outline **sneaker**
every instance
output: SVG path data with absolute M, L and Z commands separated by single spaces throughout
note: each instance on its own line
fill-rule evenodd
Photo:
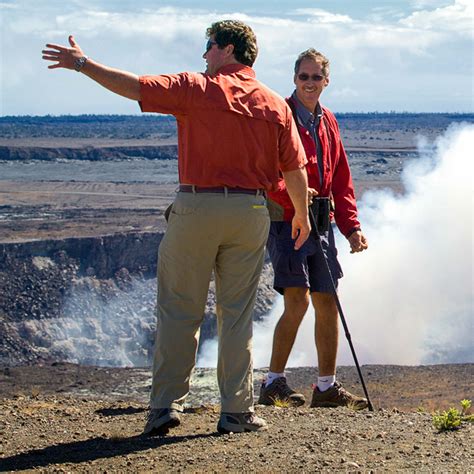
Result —
M 222 434 L 226 434 L 231 432 L 236 433 L 258 431 L 263 431 L 268 429 L 268 426 L 265 420 L 257 416 L 252 412 L 248 412 L 244 413 L 221 413 L 221 415 L 217 427 L 218 432 Z
M 358 410 L 363 409 L 368 407 L 367 399 L 356 396 L 345 390 L 339 382 L 335 382 L 334 386 L 321 393 L 317 387 L 314 388 L 310 407 L 335 407 L 344 406 L 351 407 Z
M 265 380 L 262 384 L 260 391 L 260 395 L 258 400 L 258 404 L 267 405 L 276 405 L 278 401 L 289 403 L 292 406 L 302 406 L 305 402 L 305 398 L 303 394 L 295 392 L 287 384 L 285 377 L 279 377 L 272 382 L 267 388 L 265 385 Z
M 177 427 L 181 422 L 178 410 L 171 408 L 164 408 L 160 409 L 151 409 L 149 412 L 143 434 L 147 436 L 166 435 L 169 431 L 170 428 Z

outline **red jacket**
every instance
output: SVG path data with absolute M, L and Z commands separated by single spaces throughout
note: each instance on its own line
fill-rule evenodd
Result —
M 347 237 L 355 230 L 360 229 L 360 223 L 357 218 L 357 208 L 353 185 L 348 160 L 342 142 L 337 121 L 335 117 L 329 109 L 322 107 L 323 115 L 318 131 L 323 153 L 323 179 L 320 179 L 317 161 L 316 145 L 309 131 L 304 127 L 298 124 L 298 129 L 302 143 L 304 147 L 308 161 L 306 168 L 308 176 L 308 186 L 317 190 L 320 197 L 328 197 L 332 196 L 335 206 L 334 216 L 336 224 L 343 235 Z M 282 175 L 280 174 L 277 191 L 268 193 L 268 197 L 279 204 L 284 208 L 284 221 L 291 221 L 294 215 L 294 209 Z M 294 111 L 295 105 L 290 97 L 285 99 Z

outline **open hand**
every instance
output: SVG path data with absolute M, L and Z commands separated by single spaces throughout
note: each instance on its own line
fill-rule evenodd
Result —
M 55 44 L 45 44 L 47 49 L 42 51 L 42 59 L 55 62 L 57 63 L 48 66 L 49 69 L 62 68 L 74 70 L 75 68 L 75 61 L 84 56 L 83 51 L 75 41 L 73 36 L 71 34 L 68 39 L 71 47 L 70 48 Z

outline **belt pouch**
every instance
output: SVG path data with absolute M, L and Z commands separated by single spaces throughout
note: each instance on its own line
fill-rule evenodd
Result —
M 318 234 L 322 234 L 326 233 L 329 229 L 330 221 L 330 202 L 329 198 L 324 197 L 322 198 L 313 198 L 313 201 L 310 207 L 311 207 L 314 216 L 316 221 Z

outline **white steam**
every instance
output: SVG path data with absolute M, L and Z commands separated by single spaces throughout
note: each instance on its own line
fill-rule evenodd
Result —
M 420 139 L 419 156 L 406 165 L 402 175 L 405 192 L 399 196 L 388 190 L 367 192 L 358 203 L 364 232 L 369 240 L 369 249 L 363 253 L 350 255 L 347 241 L 336 231 L 339 256 L 345 275 L 340 284 L 340 299 L 360 364 L 406 364 L 474 362 L 473 269 L 472 221 L 473 217 L 473 174 L 474 124 L 464 124 L 450 129 L 433 143 Z M 32 341 L 39 351 L 83 364 L 139 366 L 148 365 L 151 359 L 156 321 L 154 311 L 156 292 L 156 281 L 132 279 L 130 286 L 121 290 L 113 284 L 84 277 L 79 281 L 63 310 L 63 318 L 23 322 L 17 331 Z M 265 367 L 269 365 L 274 327 L 283 310 L 283 302 L 280 296 L 270 315 L 254 329 L 254 367 Z M 310 308 L 301 326 L 288 366 L 317 366 L 314 338 L 314 311 Z M 199 355 L 198 366 L 215 368 L 217 360 L 217 340 L 211 340 L 204 343 Z M 353 365 L 353 359 L 341 327 L 338 365 Z M 49 263 L 42 260 L 34 261 L 38 267 Z
M 156 279 L 146 279 L 134 278 L 127 289 L 121 290 L 109 282 L 102 282 L 86 277 L 82 279 L 83 287 L 77 287 L 65 304 L 62 317 L 48 322 L 47 327 L 38 328 L 37 334 L 43 334 L 44 339 L 51 339 L 47 345 L 49 353 L 57 354 L 71 362 L 87 365 L 110 366 L 146 366 L 150 363 L 156 325 L 155 307 L 156 293 Z M 30 324 L 41 324 L 43 321 L 30 321 Z
M 419 157 L 408 164 L 401 175 L 406 193 L 398 196 L 387 190 L 366 193 L 359 202 L 360 216 L 365 234 L 369 240 L 369 250 L 359 254 L 350 254 L 347 242 L 339 235 L 337 241 L 340 259 L 345 275 L 340 284 L 340 299 L 360 364 L 408 364 L 474 362 L 473 271 L 473 173 L 474 127 L 471 123 L 449 128 L 431 147 L 420 141 Z M 288 366 L 316 366 L 317 362 L 314 341 L 314 312 L 311 308 L 303 320 Z M 254 367 L 268 366 L 274 327 L 283 309 L 282 298 L 279 298 L 272 313 L 264 322 L 256 324 L 254 330 Z M 199 361 L 200 366 L 216 366 L 216 341 L 209 341 Z M 353 365 L 353 359 L 341 327 L 338 365 Z

